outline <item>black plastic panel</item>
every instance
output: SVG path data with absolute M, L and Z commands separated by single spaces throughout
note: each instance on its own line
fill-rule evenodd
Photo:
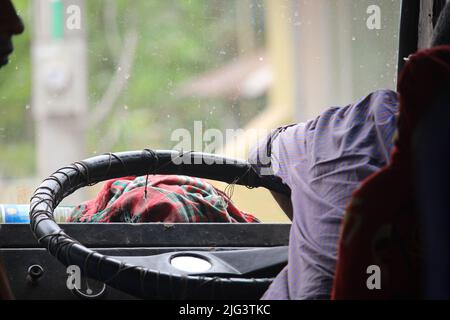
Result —
M 263 247 L 288 245 L 290 224 L 242 224 L 194 223 L 166 224 L 160 223 L 132 224 L 112 223 L 110 224 L 60 224 L 61 228 L 69 235 L 88 247 L 106 248 L 111 247 L 212 247 L 216 246 L 229 247 Z M 32 234 L 28 224 L 5 224 L 0 226 L 0 248 L 27 248 L 40 247 Z
M 211 223 L 195 224 L 172 224 L 150 223 L 148 224 L 61 224 L 62 229 L 88 247 L 92 248 L 103 254 L 114 256 L 144 256 L 161 254 L 169 252 L 194 251 L 204 251 L 211 252 L 229 250 L 241 250 L 255 248 L 264 248 L 276 246 L 284 246 L 288 244 L 290 224 L 215 224 Z M 66 283 L 68 276 L 66 267 L 44 249 L 39 247 L 36 240 L 32 235 L 29 225 L 23 224 L 2 224 L 0 228 L 0 256 L 4 262 L 7 269 L 13 291 L 17 299 L 79 299 L 83 297 L 68 289 Z M 106 292 L 102 299 L 135 299 L 131 296 L 107 286 Z M 39 280 L 32 282 L 28 274 L 28 268 L 33 265 L 40 265 L 44 271 Z M 95 281 L 88 280 L 94 292 L 100 292 L 103 285 Z

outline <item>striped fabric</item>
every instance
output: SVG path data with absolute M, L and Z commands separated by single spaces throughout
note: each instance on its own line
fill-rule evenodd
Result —
M 86 202 L 76 207 L 69 217 L 68 222 L 125 222 L 130 223 L 153 222 L 238 222 L 259 222 L 254 216 L 240 211 L 223 192 L 215 188 L 203 179 L 185 176 L 173 175 L 152 175 L 148 177 L 147 190 L 147 195 L 145 196 L 146 177 L 126 177 L 107 181 L 95 199 Z
M 385 165 L 389 161 L 390 151 L 393 145 L 393 138 L 396 127 L 396 116 L 398 105 L 397 95 L 394 91 L 383 90 L 374 92 L 352 105 L 330 108 L 313 120 L 288 127 L 281 131 L 272 142 L 271 159 L 271 168 L 274 174 L 282 179 L 292 189 L 293 219 L 290 235 L 288 266 L 280 273 L 266 293 L 263 299 L 326 299 L 330 297 L 335 269 L 339 234 L 345 208 L 348 204 L 352 193 L 364 179 Z M 258 164 L 257 158 L 267 155 L 267 143 L 263 142 L 251 155 L 249 161 Z

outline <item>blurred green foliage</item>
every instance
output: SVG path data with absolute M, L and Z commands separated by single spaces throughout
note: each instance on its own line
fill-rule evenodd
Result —
M 175 91 L 179 84 L 199 74 L 222 65 L 237 55 L 236 32 L 236 0 L 132 0 L 88 0 L 86 4 L 86 12 L 88 36 L 89 82 L 89 100 L 90 108 L 94 107 L 106 90 L 116 69 L 123 39 L 134 21 L 136 25 L 139 39 L 134 64 L 127 87 L 116 103 L 114 110 L 102 124 L 87 133 L 87 155 L 112 151 L 146 148 L 171 148 L 170 133 L 173 129 L 183 127 L 191 131 L 194 120 L 202 120 L 205 126 L 221 129 L 237 126 L 236 118 L 245 122 L 259 110 L 264 102 L 259 100 L 246 109 L 244 114 L 240 114 L 238 104 L 220 99 L 177 98 Z M 30 43 L 32 9 L 30 0 L 16 0 L 15 4 L 27 27 L 25 34 L 14 39 L 15 51 L 11 57 L 10 64 L 0 72 L 0 104 L 1 108 L 0 127 L 0 177 L 23 177 L 33 175 L 35 168 L 34 131 L 32 122 Z M 107 12 L 116 12 L 113 26 L 106 16 Z M 107 39 L 120 43 L 118 48 L 111 48 Z M 116 6 L 114 10 L 106 6 Z
M 242 53 L 242 48 L 238 48 L 239 6 L 245 1 L 252 4 L 252 15 L 250 23 L 256 36 L 256 46 L 264 46 L 264 0 L 85 0 L 86 27 L 88 39 L 89 98 L 89 108 L 94 108 L 105 92 L 114 74 L 127 32 L 136 23 L 138 42 L 134 63 L 127 86 L 116 102 L 112 112 L 101 124 L 86 133 L 86 157 L 96 153 L 147 148 L 171 148 L 176 144 L 170 141 L 170 133 L 177 128 L 185 128 L 192 131 L 194 121 L 201 120 L 204 129 L 215 128 L 220 129 L 241 127 L 263 108 L 266 102 L 265 97 L 250 101 L 239 101 L 220 99 L 178 98 L 176 91 L 180 84 L 209 70 L 215 69 L 234 59 Z M 330 29 L 329 48 L 339 48 L 333 52 L 336 62 L 335 71 L 328 74 L 336 85 L 334 93 L 338 102 L 343 83 L 352 82 L 351 90 L 355 99 L 379 88 L 393 88 L 395 84 L 397 52 L 399 15 L 400 1 L 383 0 L 378 2 L 382 9 L 383 30 L 370 31 L 365 26 L 367 15 L 366 8 L 374 1 L 368 0 L 342 0 L 329 3 L 328 10 L 336 13 L 325 25 Z M 26 33 L 14 38 L 15 50 L 7 67 L 0 69 L 0 178 L 31 177 L 35 171 L 35 131 L 31 112 L 33 108 L 31 97 L 32 72 L 31 68 L 32 0 L 13 0 L 26 25 Z M 339 28 L 345 28 L 345 36 L 352 39 L 351 49 L 342 56 L 338 34 Z M 351 65 L 344 70 L 338 62 L 343 58 L 350 59 Z M 343 12 L 338 9 L 345 3 L 351 4 L 350 10 Z
M 10 57 L 10 63 L 0 70 L 0 176 L 5 177 L 21 177 L 26 176 L 34 171 L 34 155 L 33 126 L 30 109 L 31 89 L 30 37 L 29 27 L 23 35 L 14 38 L 14 52 Z M 30 5 L 29 1 L 22 0 L 20 1 L 14 1 L 16 8 L 27 26 L 30 24 L 30 14 L 29 16 Z

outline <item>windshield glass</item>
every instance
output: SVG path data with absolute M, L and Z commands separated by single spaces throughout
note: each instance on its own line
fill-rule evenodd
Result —
M 110 152 L 145 149 L 178 149 L 208 152 L 246 159 L 249 149 L 255 142 L 254 133 L 265 135 L 278 126 L 312 119 L 329 106 L 349 104 L 377 89 L 395 89 L 401 0 L 338 0 L 293 1 L 289 0 L 88 0 L 18 0 L 13 1 L 25 25 L 25 33 L 14 38 L 15 50 L 8 65 L 0 69 L 0 204 L 27 204 L 33 191 L 43 179 L 60 167 L 85 158 Z M 222 183 L 216 183 L 218 187 L 226 190 L 240 209 L 253 214 L 265 222 L 289 222 L 267 190 L 236 187 L 233 192 Z M 76 205 L 97 195 L 100 185 L 77 192 L 64 201 L 64 205 Z

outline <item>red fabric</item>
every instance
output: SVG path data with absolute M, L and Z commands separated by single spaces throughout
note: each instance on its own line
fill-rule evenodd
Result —
M 202 179 L 184 176 L 170 175 L 152 175 L 147 177 L 126 177 L 107 181 L 95 199 L 86 202 L 76 207 L 70 216 L 67 222 L 129 222 L 133 223 L 148 222 L 259 222 L 256 218 L 249 214 L 240 211 L 224 193 Z M 147 195 L 145 197 L 145 188 L 147 182 Z
M 442 46 L 420 52 L 411 56 L 402 73 L 399 81 L 400 109 L 398 129 L 398 135 L 389 165 L 367 179 L 353 195 L 352 201 L 345 214 L 338 251 L 338 259 L 332 295 L 332 299 L 376 299 L 421 298 L 421 258 L 420 233 L 417 210 L 414 204 L 414 178 L 412 152 L 412 139 L 416 126 L 432 104 L 437 94 L 450 79 L 450 46 Z M 380 266 L 381 290 L 369 290 L 366 282 L 373 273 L 366 270 L 371 265 Z

